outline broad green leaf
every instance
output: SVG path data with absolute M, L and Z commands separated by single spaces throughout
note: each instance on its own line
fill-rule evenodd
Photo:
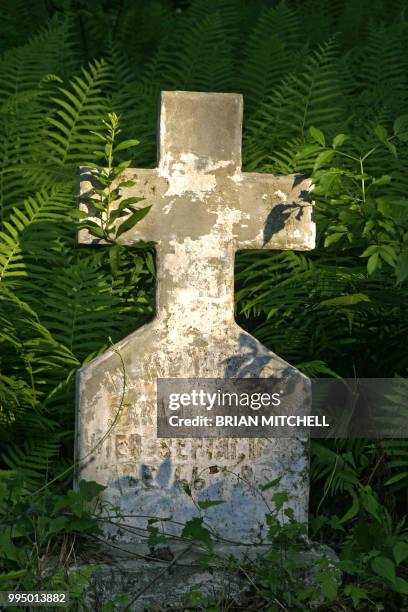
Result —
M 113 189 L 108 195 L 109 195 L 109 202 L 111 203 L 117 200 L 119 196 L 120 191 L 119 188 L 115 188 L 117 189 Z
M 94 533 L 99 531 L 99 528 L 94 518 L 90 516 L 82 516 L 75 518 L 71 518 L 66 527 L 66 531 L 71 533 L 74 532 L 83 532 Z
M 104 211 L 106 207 L 106 206 L 103 200 L 99 197 L 97 198 L 91 198 L 91 200 L 90 200 L 94 208 L 99 211 Z
M 204 543 L 211 552 L 212 548 L 211 534 L 203 525 L 203 517 L 195 517 L 187 522 L 184 527 L 181 534 L 182 537 L 190 539 L 194 541 L 200 541 Z
M 391 196 L 393 197 L 385 197 L 377 198 L 376 201 L 378 210 L 385 216 L 390 218 L 397 223 L 401 222 L 405 223 L 408 219 L 408 199 L 406 198 L 397 197 Z
M 367 263 L 367 270 L 369 275 L 373 274 L 381 265 L 380 261 L 380 257 L 378 252 L 376 252 L 370 256 Z
M 110 159 L 109 158 L 112 154 L 112 145 L 111 143 L 107 143 L 105 146 L 104 150 L 106 159 Z
M 325 247 L 329 247 L 331 245 L 336 243 L 342 238 L 345 236 L 346 232 L 337 232 L 332 234 L 331 234 L 325 238 L 324 245 Z
M 387 147 L 391 153 L 396 159 L 398 156 L 397 150 L 394 144 L 392 143 L 387 141 L 386 144 Z
M 118 209 L 111 211 L 109 215 L 109 219 L 107 223 L 107 227 L 111 228 L 113 227 L 115 222 L 118 218 L 127 217 L 129 213 L 127 212 L 121 211 L 118 207 Z
M 383 126 L 379 125 L 374 129 L 374 132 L 375 134 L 382 143 L 386 143 L 387 136 L 387 132 L 385 128 Z
M 106 489 L 106 487 L 94 481 L 89 481 L 81 480 L 79 487 L 79 494 L 85 501 L 90 501 L 99 495 L 102 491 Z
M 408 559 L 408 542 L 401 541 L 396 543 L 393 549 L 393 554 L 396 564 L 398 565 L 402 562 Z
M 192 498 L 192 494 L 190 486 L 186 483 L 184 483 L 182 487 L 185 493 L 191 498 Z
M 113 174 L 116 178 L 118 176 L 126 169 L 131 165 L 131 160 L 127 160 L 122 162 L 113 168 Z
M 333 577 L 329 571 L 322 571 L 319 576 L 319 581 L 321 584 L 322 591 L 326 598 L 332 601 L 337 597 L 338 585 L 337 580 Z
M 284 503 L 288 501 L 289 497 L 287 492 L 276 492 L 272 497 L 272 499 L 275 505 L 275 510 L 278 511 L 283 507 Z
M 313 172 L 315 172 L 323 165 L 331 161 L 335 154 L 335 151 L 331 150 L 326 150 L 319 154 L 316 159 L 315 162 L 313 169 Z
M 13 542 L 10 536 L 10 529 L 9 529 L 0 534 L 0 560 L 1 558 L 17 562 L 21 561 L 21 557 L 24 557 L 25 550 L 16 546 Z
M 375 573 L 394 584 L 395 584 L 396 575 L 395 572 L 395 566 L 393 562 L 389 558 L 378 556 L 372 561 L 371 566 Z
M 294 517 L 294 512 L 293 508 L 288 507 L 283 510 L 283 514 L 289 518 L 292 522 L 295 520 Z
M 141 201 L 143 201 L 144 198 L 133 196 L 134 197 L 129 197 L 124 199 L 120 201 L 118 208 L 121 210 L 123 210 L 129 206 L 133 204 L 135 204 Z
M 388 249 L 386 245 L 381 245 L 381 246 L 378 251 L 382 259 L 387 263 L 392 266 L 395 266 L 396 259 L 397 255 L 393 249 L 389 248 Z
M 260 490 L 263 491 L 270 490 L 268 489 L 276 487 L 280 484 L 281 478 L 282 477 L 279 477 L 275 479 L 266 483 L 265 484 L 260 486 Z
M 321 145 L 325 147 L 325 137 L 322 131 L 319 129 L 313 126 L 309 127 L 309 132 L 312 138 Z
M 320 302 L 320 305 L 325 306 L 348 306 L 357 304 L 361 302 L 370 302 L 370 298 L 365 294 L 359 293 L 354 294 L 332 298 Z
M 223 500 L 206 500 L 204 501 L 198 501 L 198 506 L 202 509 L 206 509 L 211 507 L 214 506 L 220 505 L 225 503 L 225 501 Z
M 127 188 L 133 187 L 136 183 L 135 181 L 131 180 L 123 180 L 125 181 L 121 181 L 118 185 L 118 189 Z
M 129 139 L 118 144 L 114 149 L 115 153 L 119 151 L 128 149 L 137 146 L 139 143 L 139 141 L 135 139 Z
M 151 206 L 147 206 L 149 207 L 142 208 L 131 214 L 119 227 L 116 234 L 116 238 L 117 238 L 134 227 L 135 225 L 145 217 L 150 210 Z
M 158 527 L 151 525 L 149 525 L 147 529 L 149 533 L 148 542 L 149 546 L 157 546 L 157 545 L 166 543 L 166 538 L 162 532 L 160 531 Z
M 385 482 L 384 484 L 388 486 L 389 485 L 393 484 L 408 477 L 408 471 L 404 471 L 406 472 L 401 472 L 392 477 Z
M 118 276 L 120 264 L 120 246 L 118 245 L 114 245 L 110 247 L 109 252 L 109 262 L 112 274 L 114 278 Z
M 92 235 L 99 238 L 103 238 L 105 237 L 104 233 L 102 229 L 96 222 L 90 221 L 86 221 L 84 222 L 80 222 L 78 226 L 82 229 L 87 229 L 91 235 Z
M 332 146 L 334 149 L 343 144 L 349 139 L 349 136 L 345 134 L 342 133 L 335 136 L 332 142 Z
M 350 508 L 349 509 L 338 522 L 338 526 L 350 520 L 356 516 L 360 509 L 360 503 L 358 497 L 354 495 L 352 504 Z
M 380 506 L 372 491 L 370 487 L 365 487 L 362 491 L 360 496 L 361 502 L 365 510 L 375 518 L 379 522 L 381 522 L 380 510 Z
M 377 186 L 380 185 L 388 184 L 391 182 L 392 178 L 392 176 L 390 175 L 384 175 L 375 180 L 374 178 L 373 185 Z
M 400 577 L 396 577 L 395 582 L 395 590 L 399 593 L 403 594 L 404 595 L 408 595 L 408 583 L 405 579 Z

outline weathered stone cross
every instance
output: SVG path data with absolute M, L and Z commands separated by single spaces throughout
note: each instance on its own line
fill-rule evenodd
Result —
M 187 481 L 200 499 L 224 499 L 227 504 L 207 509 L 207 520 L 224 535 L 245 542 L 253 540 L 262 528 L 266 508 L 262 500 L 233 474 L 240 475 L 257 486 L 280 475 L 282 488 L 289 492 L 291 506 L 299 519 L 306 519 L 308 494 L 307 459 L 303 440 L 227 439 L 158 439 L 156 435 L 156 378 L 185 378 L 264 377 L 286 375 L 302 377 L 297 371 L 236 325 L 234 318 L 234 255 L 236 250 L 258 248 L 308 250 L 314 248 L 315 234 L 310 197 L 310 181 L 299 175 L 278 176 L 241 172 L 242 96 L 235 94 L 180 92 L 163 92 L 161 100 L 159 166 L 154 170 L 127 169 L 124 177 L 136 180 L 136 185 L 124 191 L 123 197 L 136 195 L 144 198 L 143 206 L 152 205 L 150 212 L 142 221 L 119 239 L 124 245 L 131 245 L 141 239 L 157 242 L 157 314 L 155 319 L 85 366 L 79 373 L 77 417 L 77 457 L 86 457 L 114 420 L 122 401 L 124 376 L 121 359 L 125 365 L 127 385 L 124 407 L 111 433 L 88 461 L 83 464 L 78 477 L 108 485 L 103 498 L 123 507 L 124 515 L 135 515 L 129 522 L 138 529 L 146 526 L 146 515 L 163 516 L 182 522 L 195 514 L 195 509 L 179 485 Z M 93 190 L 86 167 L 81 175 L 81 194 Z M 82 229 L 79 238 L 81 243 L 98 242 Z

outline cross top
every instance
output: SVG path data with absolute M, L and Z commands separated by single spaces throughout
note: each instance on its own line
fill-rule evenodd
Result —
M 197 172 L 214 172 L 233 173 L 241 168 L 241 144 L 243 101 L 241 95 L 233 94 L 222 94 L 187 92 L 162 92 L 160 118 L 159 169 L 171 173 L 173 169 L 187 164 Z
M 311 181 L 300 175 L 275 175 L 241 172 L 242 95 L 236 94 L 187 92 L 162 92 L 159 128 L 159 163 L 157 169 L 127 169 L 122 178 L 136 180 L 136 186 L 123 190 L 123 197 L 138 196 L 144 198 L 143 206 L 152 205 L 145 219 L 119 238 L 124 245 L 131 245 L 141 239 L 155 241 L 157 245 L 157 317 L 177 334 L 190 338 L 192 333 L 217 334 L 234 321 L 233 306 L 234 255 L 236 250 L 254 248 L 309 250 L 315 247 L 315 226 L 312 220 Z M 92 190 L 88 168 L 81 168 L 81 195 Z M 82 229 L 79 234 L 80 243 L 100 242 Z M 84 203 L 81 208 L 92 214 Z

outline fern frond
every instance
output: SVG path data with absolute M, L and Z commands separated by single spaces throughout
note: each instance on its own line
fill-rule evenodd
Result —
M 248 18 L 250 10 L 246 5 L 245 0 L 193 0 L 186 14 L 186 22 L 198 24 L 202 22 L 208 15 L 218 13 L 223 30 L 230 44 L 233 44 L 239 36 L 242 29 L 243 25 Z
M 264 253 L 261 259 L 255 253 L 239 253 L 236 264 L 237 308 L 239 320 L 245 321 L 245 317 L 250 317 L 253 322 L 251 331 L 266 345 L 292 363 L 301 363 L 307 360 L 321 360 L 337 373 L 345 377 L 358 375 L 361 367 L 366 371 L 372 359 L 372 367 L 381 354 L 381 376 L 391 373 L 396 363 L 405 368 L 408 362 L 392 330 L 400 330 L 407 327 L 404 314 L 408 292 L 397 289 L 391 280 L 385 275 L 376 279 L 367 278 L 363 267 L 358 268 L 353 257 L 348 260 L 343 254 L 341 267 L 335 257 L 332 262 L 327 253 L 321 255 L 316 251 L 308 257 L 293 253 Z M 363 352 L 357 348 L 371 346 L 375 336 L 375 351 Z M 383 344 L 393 345 L 392 355 L 382 349 Z M 331 303 L 332 298 L 343 297 L 339 304 Z M 356 302 L 352 297 L 356 296 L 366 296 Z
M 116 63 L 118 53 L 126 58 L 128 75 L 128 80 L 133 80 L 145 73 L 145 66 L 166 37 L 174 31 L 176 20 L 179 20 L 179 16 L 168 4 L 158 3 L 147 3 L 142 0 L 137 0 L 129 4 L 127 10 L 119 13 L 115 17 L 114 28 L 112 32 L 113 58 L 112 66 Z M 119 84 L 121 86 L 127 81 L 123 81 Z
M 172 87 L 185 90 L 222 91 L 228 91 L 232 82 L 232 62 L 231 51 L 228 45 L 223 27 L 222 19 L 217 12 L 206 16 L 203 20 L 193 24 L 185 33 L 183 39 L 182 49 L 173 55 L 167 67 L 167 77 Z
M 100 267 L 94 259 L 88 256 L 74 259 L 67 256 L 65 260 L 65 268 L 52 272 L 53 283 L 38 284 L 31 304 L 42 311 L 41 320 L 57 342 L 65 347 L 81 361 L 88 355 L 107 346 L 109 336 L 113 336 L 117 327 L 118 314 L 120 310 L 120 303 L 118 298 L 112 294 L 109 278 L 102 277 Z
M 331 130 L 338 129 L 345 117 L 345 95 L 347 91 L 348 83 L 339 65 L 338 46 L 336 39 L 332 39 L 324 44 L 316 51 L 311 51 L 308 55 L 303 69 L 299 73 L 290 75 L 277 89 L 275 93 L 262 104 L 259 110 L 250 122 L 246 134 L 246 140 L 253 140 L 258 146 L 246 156 L 246 162 L 253 170 L 255 158 L 262 159 L 262 151 L 266 159 L 280 148 L 288 139 L 299 138 L 304 141 L 308 128 L 313 125 L 317 125 L 322 129 Z
M 149 79 L 145 79 L 140 82 L 132 82 L 125 85 L 119 90 L 113 93 L 112 100 L 112 106 L 121 117 L 124 133 L 127 138 L 137 138 L 140 143 L 135 149 L 133 153 L 133 159 L 136 166 L 143 167 L 155 167 L 157 160 L 157 146 L 156 142 L 157 120 L 157 115 L 160 97 L 160 87 L 154 82 L 150 82 Z
M 4 462 L 24 480 L 24 484 L 27 489 L 33 491 L 43 484 L 45 479 L 50 477 L 54 464 L 59 452 L 59 440 L 52 436 L 51 439 L 44 438 L 27 440 L 21 445 L 11 445 L 3 456 Z
M 249 36 L 245 59 L 242 64 L 240 71 L 239 86 L 245 97 L 245 108 L 247 113 L 253 112 L 265 99 L 273 93 L 283 76 L 290 72 L 296 71 L 299 58 L 300 44 L 300 29 L 297 14 L 294 10 L 288 8 L 282 3 L 263 12 Z
M 22 436 L 38 434 L 43 435 L 44 431 L 55 429 L 57 426 L 55 421 L 44 413 L 42 406 L 44 401 L 51 391 L 66 377 L 66 373 L 79 365 L 68 349 L 56 343 L 47 329 L 42 325 L 33 309 L 2 287 L 0 294 L 0 387 L 1 391 L 0 414 L 0 439 L 9 441 Z
M 61 21 L 53 20 L 47 28 L 23 46 L 7 51 L 0 59 L 0 202 L 2 218 L 6 217 L 10 209 L 36 190 L 44 186 L 35 174 L 33 183 L 27 182 L 24 167 L 34 163 L 36 151 L 40 151 L 44 148 L 43 135 L 46 117 L 52 105 L 51 97 L 56 93 L 56 84 L 62 80 L 56 74 L 61 74 L 69 67 L 74 56 L 70 39 L 70 28 L 68 20 Z M 69 62 L 64 59 L 68 52 Z
M 65 238 L 72 233 L 73 224 L 67 215 L 73 203 L 72 194 L 65 187 L 47 192 L 37 193 L 35 197 L 28 198 L 21 209 L 15 208 L 9 219 L 3 223 L 4 230 L 0 233 L 0 282 L 5 283 L 12 282 L 15 287 L 16 282 L 27 276 L 27 267 L 35 260 L 41 259 L 43 263 L 53 261 L 52 242 Z
M 48 27 L 35 36 L 23 46 L 8 50 L 0 58 L 0 107 L 10 98 L 29 92 L 35 92 L 39 83 L 48 75 L 61 73 L 65 72 L 64 60 L 66 54 L 72 60 L 73 53 L 69 20 L 54 20 Z
M 96 61 L 88 65 L 88 69 L 82 68 L 82 76 L 76 76 L 70 83 L 70 89 L 60 88 L 60 96 L 53 99 L 57 109 L 48 120 L 52 126 L 45 135 L 45 140 L 47 144 L 46 163 L 58 166 L 72 166 L 76 168 L 86 160 L 93 161 L 100 157 L 93 152 L 97 149 L 100 141 L 96 135 L 91 132 L 99 130 L 103 119 L 108 111 L 106 95 L 111 79 L 110 68 L 104 60 Z
M 49 15 L 46 9 L 45 3 L 38 2 L 34 3 L 27 3 L 26 0 L 4 0 L 0 6 L 0 22 L 2 25 L 2 36 L 0 42 L 0 53 L 14 45 L 17 40 L 28 40 L 48 21 Z
M 385 484 L 395 491 L 406 491 L 408 483 L 408 440 L 385 440 L 381 442 L 387 459 L 386 464 L 386 469 L 389 474 Z
M 346 440 L 342 442 L 333 448 L 316 441 L 313 442 L 312 453 L 311 476 L 315 482 L 324 481 L 324 485 L 321 497 L 327 494 L 330 496 L 352 491 L 359 485 L 359 472 L 355 462 L 353 454 L 350 449 L 353 443 L 357 443 L 363 451 L 366 445 L 363 441 Z

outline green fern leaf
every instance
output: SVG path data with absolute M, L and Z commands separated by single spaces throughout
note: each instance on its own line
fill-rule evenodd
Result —
M 99 158 L 93 153 L 100 141 L 93 132 L 99 130 L 102 120 L 108 111 L 107 101 L 104 97 L 111 81 L 110 68 L 103 60 L 97 61 L 88 65 L 88 69 L 82 68 L 82 76 L 76 76 L 70 83 L 70 89 L 60 88 L 60 97 L 53 99 L 57 109 L 48 120 L 52 127 L 47 132 L 45 138 L 48 146 L 45 163 L 58 166 L 63 166 L 67 165 L 77 167 L 87 161 L 93 161 Z

